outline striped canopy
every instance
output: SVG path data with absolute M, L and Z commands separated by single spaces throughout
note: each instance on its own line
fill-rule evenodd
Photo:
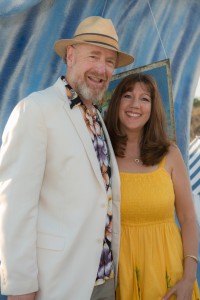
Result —
M 190 143 L 189 148 L 189 172 L 192 190 L 193 194 L 199 194 L 200 196 L 200 136 L 196 136 L 196 138 Z

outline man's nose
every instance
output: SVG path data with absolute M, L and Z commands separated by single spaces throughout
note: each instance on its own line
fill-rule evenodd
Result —
M 98 72 L 98 73 L 103 74 L 107 73 L 106 72 L 106 62 L 103 60 L 99 60 L 96 64 L 96 68 Z

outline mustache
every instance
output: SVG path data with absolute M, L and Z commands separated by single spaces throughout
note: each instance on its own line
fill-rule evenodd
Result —
M 102 75 L 102 74 L 96 71 L 97 72 L 89 72 L 91 73 L 87 75 L 93 77 L 94 77 L 99 80 L 103 81 L 107 81 L 108 79 L 109 78 L 105 75 Z

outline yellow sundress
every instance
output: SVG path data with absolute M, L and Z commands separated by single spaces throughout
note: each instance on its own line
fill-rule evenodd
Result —
M 175 198 L 172 180 L 169 174 L 164 167 L 164 160 L 162 160 L 157 169 L 149 173 L 120 173 L 121 183 L 121 238 L 118 279 L 118 283 L 116 300 L 161 300 L 168 290 L 182 277 L 183 269 L 183 253 L 182 242 L 180 232 L 175 220 L 175 211 L 174 204 Z M 195 281 L 192 300 L 200 299 L 197 282 Z M 170 300 L 177 298 L 173 295 Z

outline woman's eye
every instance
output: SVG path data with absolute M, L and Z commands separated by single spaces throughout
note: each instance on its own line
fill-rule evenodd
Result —
M 131 97 L 131 95 L 127 94 L 126 93 L 123 97 L 123 98 L 130 99 Z
M 147 98 L 148 97 L 143 97 L 141 100 L 145 102 L 151 102 L 151 99 Z

